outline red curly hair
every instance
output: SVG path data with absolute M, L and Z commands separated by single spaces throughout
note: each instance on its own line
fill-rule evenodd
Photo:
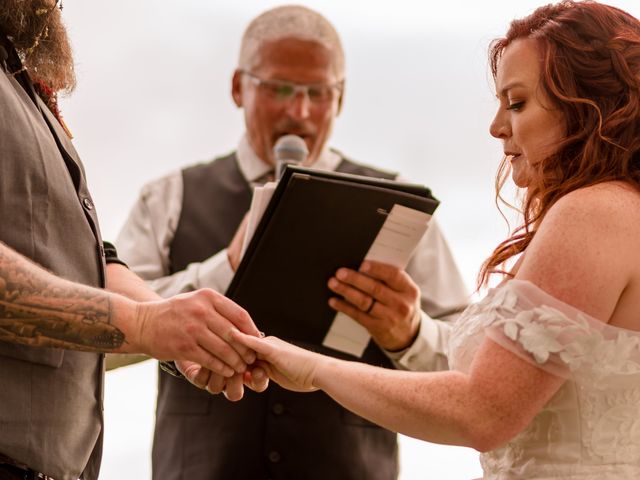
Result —
M 513 21 L 505 37 L 494 41 L 490 47 L 489 57 L 491 70 L 495 81 L 499 62 L 506 48 L 516 39 L 528 38 L 536 41 L 541 51 L 541 86 L 552 103 L 563 113 L 567 133 L 555 153 L 534 166 L 533 179 L 524 194 L 522 209 L 524 218 L 523 223 L 506 240 L 499 244 L 482 266 L 478 276 L 478 287 L 485 285 L 492 273 L 506 273 L 504 267 L 505 262 L 526 249 L 545 215 L 556 201 L 571 191 L 606 181 L 623 180 L 640 190 L 640 21 L 620 9 L 590 1 L 566 1 L 541 7 L 525 18 Z M 500 165 L 496 179 L 496 199 L 503 200 L 499 194 L 509 172 L 509 165 L 505 157 Z

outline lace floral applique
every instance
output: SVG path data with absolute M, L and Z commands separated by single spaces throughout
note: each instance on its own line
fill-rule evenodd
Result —
M 520 344 L 525 351 L 531 354 L 535 361 L 541 365 L 549 362 L 551 354 L 557 354 L 556 362 L 567 366 L 572 373 L 593 374 L 592 380 L 597 380 L 608 375 L 633 374 L 640 373 L 640 364 L 634 360 L 640 350 L 640 338 L 636 335 L 631 335 L 621 331 L 607 339 L 602 331 L 596 330 L 582 314 L 571 320 L 554 308 L 543 306 L 517 313 L 514 317 L 497 321 L 503 325 L 503 332 L 510 339 Z
M 454 336 L 463 337 L 477 334 L 486 329 L 497 330 L 515 344 L 511 347 L 503 341 L 498 342 L 521 356 L 526 354 L 541 366 L 548 364 L 554 365 L 554 373 L 569 369 L 563 376 L 576 373 L 580 377 L 591 374 L 591 380 L 597 380 L 612 375 L 640 374 L 640 334 L 610 326 L 589 318 L 583 313 L 576 313 L 570 318 L 563 312 L 556 308 L 543 304 L 527 309 L 520 308 L 518 292 L 506 285 L 493 291 L 478 306 L 478 310 L 472 310 L 465 317 L 466 325 L 461 325 L 459 331 L 454 331 Z M 457 345 L 463 338 L 453 338 Z M 496 340 L 495 336 L 489 332 L 490 336 Z
M 584 319 L 578 319 L 570 324 L 564 315 L 551 307 L 542 306 L 517 313 L 514 317 L 502 320 L 504 334 L 512 340 L 520 343 L 525 350 L 531 354 L 538 364 L 543 364 L 547 362 L 551 354 L 558 353 L 563 362 L 573 370 L 577 369 L 580 365 L 593 351 L 595 345 L 605 340 L 602 336 L 592 330 Z

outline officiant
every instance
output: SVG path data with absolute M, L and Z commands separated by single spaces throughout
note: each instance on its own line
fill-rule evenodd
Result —
M 303 138 L 309 152 L 304 164 L 325 170 L 392 179 L 397 175 L 353 160 L 327 145 L 335 119 L 342 109 L 345 91 L 345 59 L 340 39 L 334 27 L 321 14 L 302 6 L 283 6 L 264 12 L 249 24 L 242 39 L 238 63 L 231 80 L 231 97 L 243 112 L 246 128 L 235 151 L 205 163 L 190 166 L 145 185 L 118 238 L 120 256 L 163 297 L 206 287 L 225 293 L 238 265 L 241 234 L 236 234 L 250 205 L 253 187 L 273 178 L 275 142 L 284 135 L 293 134 Z M 238 378 L 230 386 L 221 376 L 200 374 L 195 385 L 161 371 L 152 459 L 154 479 L 170 480 L 187 477 L 197 479 L 226 478 L 260 480 L 275 478 L 325 478 L 388 480 L 398 478 L 398 454 L 396 434 L 377 426 L 345 410 L 323 393 L 300 395 L 271 385 L 265 393 L 245 392 L 241 401 L 229 402 L 216 393 L 224 391 L 230 400 L 240 400 Z M 327 285 L 343 298 L 334 307 L 350 310 L 350 315 L 368 328 L 385 367 L 415 370 L 441 370 L 447 368 L 446 349 L 450 320 L 467 305 L 468 295 L 449 248 L 434 217 L 406 272 L 379 265 L 366 290 L 341 291 L 346 284 Z M 183 372 L 193 365 L 177 364 Z

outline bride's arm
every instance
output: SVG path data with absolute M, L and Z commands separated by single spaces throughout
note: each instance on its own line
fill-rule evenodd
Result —
M 530 364 L 487 338 L 475 357 L 468 375 L 460 372 L 407 372 L 384 369 L 355 362 L 347 362 L 304 350 L 274 337 L 260 339 L 235 332 L 234 337 L 256 351 L 270 377 L 285 388 L 298 391 L 309 391 L 321 389 L 346 408 L 388 429 L 431 442 L 467 446 L 482 451 L 493 449 L 507 441 L 525 427 L 565 381 Z
M 563 383 L 564 379 L 554 376 L 532 365 L 487 339 L 475 357 L 469 375 L 457 371 L 427 373 L 401 372 L 377 368 L 362 364 L 323 358 L 313 384 L 326 392 L 339 403 L 358 414 L 391 430 L 430 442 L 466 446 L 482 451 L 490 450 L 508 441 L 527 425 Z

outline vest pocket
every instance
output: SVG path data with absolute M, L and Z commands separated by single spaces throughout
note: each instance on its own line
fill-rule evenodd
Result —
M 64 350 L 60 349 L 45 347 L 34 347 L 4 342 L 0 341 L 0 356 L 3 356 L 31 363 L 48 366 L 54 368 L 58 368 L 62 365 L 64 354 Z
M 159 409 L 162 408 L 163 413 L 170 414 L 199 415 L 205 415 L 209 413 L 209 409 L 210 399 L 204 395 L 212 395 L 203 391 L 201 395 L 185 396 L 178 396 L 167 398 L 166 400 Z M 194 386 L 193 389 L 198 388 Z
M 177 378 L 163 371 L 159 371 L 160 383 L 157 408 L 159 414 L 172 414 L 203 415 L 208 414 L 211 398 L 215 397 L 207 392 L 196 387 L 183 378 Z

